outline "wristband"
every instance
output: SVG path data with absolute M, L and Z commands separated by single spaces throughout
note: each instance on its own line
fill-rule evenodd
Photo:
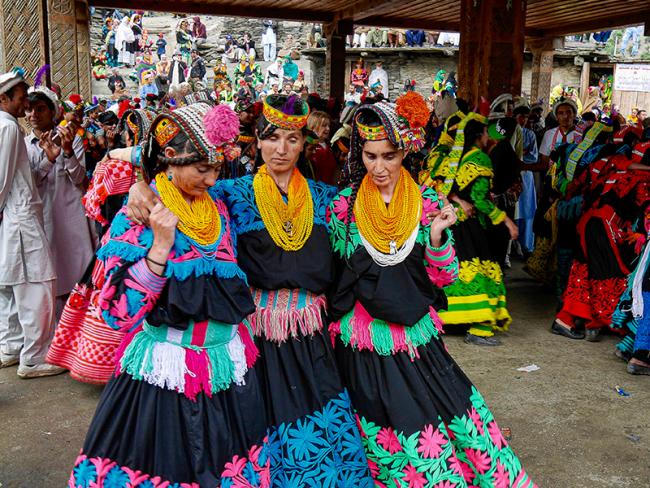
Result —
M 153 264 L 160 266 L 164 268 L 166 267 L 166 263 L 161 263 L 156 261 L 152 259 L 147 256 L 145 256 L 146 261 L 147 261 Z

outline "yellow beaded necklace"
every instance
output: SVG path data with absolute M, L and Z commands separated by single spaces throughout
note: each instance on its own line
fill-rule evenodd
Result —
M 178 229 L 186 236 L 202 246 L 213 245 L 219 237 L 221 230 L 221 220 L 215 203 L 207 192 L 195 199 L 189 205 L 179 190 L 168 178 L 164 172 L 158 174 L 155 179 L 157 189 L 163 204 L 179 218 Z
M 385 254 L 394 254 L 405 242 L 413 232 L 419 221 L 422 205 L 422 198 L 419 187 L 402 166 L 399 178 L 390 203 L 386 205 L 379 190 L 369 175 L 365 176 L 359 188 L 354 208 L 354 214 L 359 232 L 375 249 Z
M 275 244 L 287 251 L 296 251 L 301 249 L 311 234 L 313 226 L 314 213 L 313 202 L 307 181 L 298 170 L 294 169 L 288 188 L 287 202 L 285 202 L 274 180 L 268 173 L 265 164 L 259 168 L 253 180 L 253 186 L 256 203 L 265 226 Z

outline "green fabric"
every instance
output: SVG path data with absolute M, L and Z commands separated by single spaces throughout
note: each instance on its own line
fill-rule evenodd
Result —
M 470 193 L 471 198 L 471 202 L 480 213 L 478 216 L 480 224 L 484 227 L 486 227 L 491 224 L 490 215 L 494 211 L 496 207 L 489 197 L 491 186 L 489 178 L 483 176 L 479 176 L 473 181 Z
M 484 294 L 491 298 L 498 298 L 506 295 L 506 290 L 503 282 L 499 283 L 496 282 L 489 277 L 479 273 L 478 272 L 471 281 L 465 282 L 459 279 L 454 283 L 444 288 L 445 294 L 448 296 L 470 296 Z
M 389 488 L 404 488 L 445 487 L 466 488 L 470 486 L 483 488 L 506 487 L 531 488 L 535 486 L 523 469 L 521 463 L 507 443 L 480 393 L 473 387 L 469 400 L 471 404 L 467 411 L 450 419 L 438 418 L 436 423 L 422 426 L 421 430 L 409 435 L 374 423 L 363 416 L 363 412 L 358 412 L 362 440 L 374 479 Z M 519 478 L 519 484 L 514 484 Z

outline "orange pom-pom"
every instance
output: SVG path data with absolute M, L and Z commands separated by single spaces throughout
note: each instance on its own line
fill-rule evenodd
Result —
M 396 100 L 396 111 L 399 116 L 407 120 L 411 129 L 415 128 L 424 127 L 428 122 L 430 113 L 425 100 L 419 93 L 413 91 L 409 91 Z

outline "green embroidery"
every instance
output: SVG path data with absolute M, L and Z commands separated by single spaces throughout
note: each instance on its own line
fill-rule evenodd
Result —
M 363 442 L 373 478 L 386 486 L 395 488 L 454 487 L 509 488 L 518 480 L 517 488 L 535 488 L 534 484 L 523 470 L 521 463 L 507 443 L 480 393 L 473 386 L 470 401 L 472 406 L 469 411 L 447 423 L 449 431 L 440 417 L 436 427 L 430 424 L 408 436 L 391 428 L 381 427 L 363 417 L 359 418 Z

